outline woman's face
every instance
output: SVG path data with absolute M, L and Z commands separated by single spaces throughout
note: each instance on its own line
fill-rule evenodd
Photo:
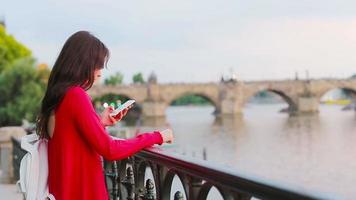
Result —
M 94 82 L 98 82 L 96 81 L 100 80 L 101 76 L 101 71 L 103 70 L 99 69 L 96 69 L 94 72 Z

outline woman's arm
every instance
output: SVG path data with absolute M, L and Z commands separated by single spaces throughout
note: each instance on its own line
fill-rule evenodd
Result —
M 66 96 L 68 97 L 69 105 L 69 109 L 70 115 L 74 123 L 77 128 L 79 133 L 88 144 L 92 147 L 107 160 L 117 160 L 125 158 L 132 155 L 137 152 L 146 147 L 150 146 L 154 144 L 162 144 L 163 140 L 160 132 L 156 131 L 152 133 L 145 133 L 141 134 L 134 138 L 124 140 L 120 140 L 112 139 L 105 130 L 100 122 L 100 120 L 95 111 L 92 105 L 89 97 L 83 89 L 79 87 L 74 87 L 69 90 Z

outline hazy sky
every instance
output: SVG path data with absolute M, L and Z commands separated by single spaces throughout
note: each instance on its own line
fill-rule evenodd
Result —
M 137 72 L 143 72 L 146 78 L 153 70 L 157 74 L 159 82 L 199 82 L 218 81 L 222 74 L 229 74 L 231 67 L 239 78 L 245 80 L 276 79 L 294 78 L 296 70 L 303 79 L 307 69 L 311 77 L 349 77 L 356 72 L 356 1 L 328 0 L 188 0 L 171 1 L 167 0 L 124 1 L 120 0 L 37 0 L 27 1 L 9 0 L 1 3 L 0 12 L 6 19 L 7 31 L 33 50 L 34 56 L 41 62 L 53 64 L 64 42 L 70 35 L 79 30 L 88 30 L 101 39 L 111 49 L 111 59 L 109 63 L 109 69 L 104 71 L 104 76 L 119 71 L 123 73 L 125 82 L 131 82 L 132 75 Z

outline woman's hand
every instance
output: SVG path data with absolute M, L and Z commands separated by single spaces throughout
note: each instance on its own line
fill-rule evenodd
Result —
M 101 119 L 100 120 L 102 125 L 105 126 L 111 126 L 115 124 L 118 120 L 117 120 L 113 117 L 110 116 L 110 113 L 114 110 L 112 106 L 109 106 L 105 108 L 101 115 Z
M 104 109 L 103 113 L 101 115 L 101 123 L 105 126 L 110 126 L 114 125 L 117 121 L 119 121 L 126 115 L 128 111 L 132 106 L 126 108 L 119 113 L 115 116 L 111 116 L 110 113 L 111 113 L 115 110 L 114 109 L 112 106 L 108 106 L 108 107 Z
M 161 134 L 163 141 L 163 143 L 173 143 L 173 138 L 174 140 L 173 133 L 172 129 L 166 129 L 162 131 L 160 131 L 160 135 Z

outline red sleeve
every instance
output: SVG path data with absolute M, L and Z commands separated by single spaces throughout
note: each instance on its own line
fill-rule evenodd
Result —
M 90 97 L 86 93 L 82 88 L 78 87 L 70 88 L 67 93 L 66 97 L 69 102 L 69 107 L 68 109 L 72 118 L 73 122 L 77 128 L 83 139 L 107 160 L 117 160 L 125 158 L 132 155 L 137 152 L 146 147 L 152 146 L 154 144 L 162 144 L 163 140 L 161 134 L 157 131 L 150 133 L 144 133 L 139 135 L 134 138 L 123 140 L 117 140 L 110 137 L 103 127 L 100 122 L 100 120 L 95 111 L 91 103 Z

